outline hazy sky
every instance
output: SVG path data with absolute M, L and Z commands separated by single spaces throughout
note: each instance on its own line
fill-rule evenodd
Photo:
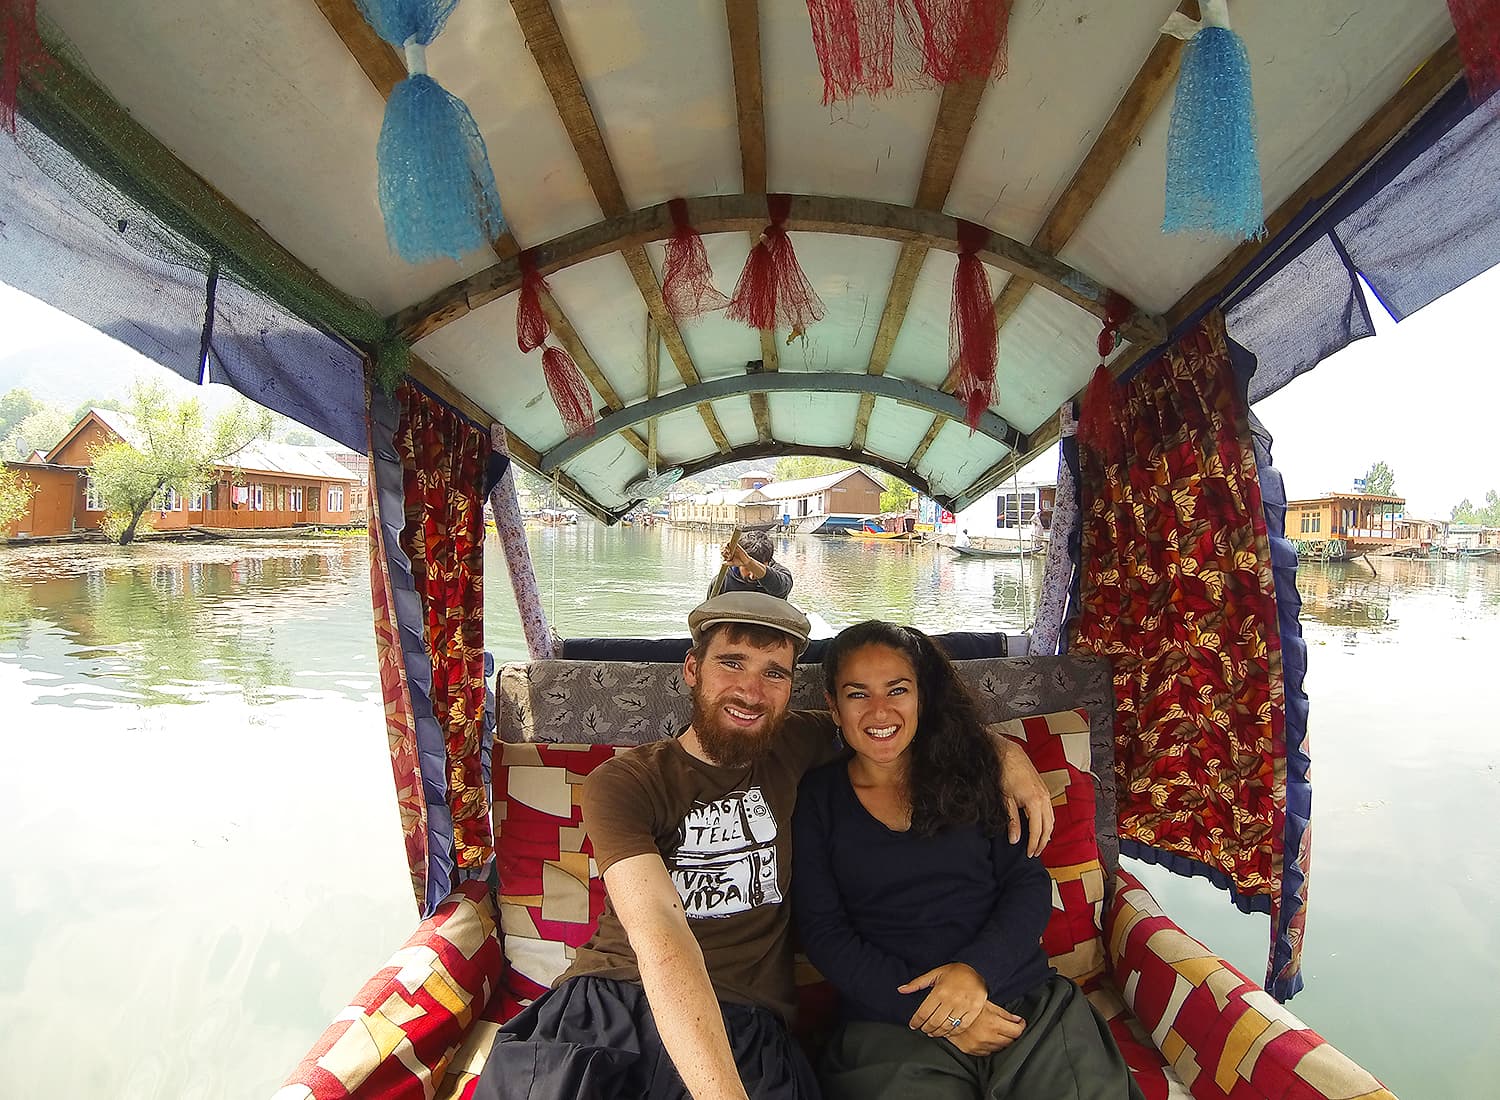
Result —
M 1258 414 L 1275 436 L 1274 457 L 1292 497 L 1312 496 L 1331 489 L 1346 489 L 1376 460 L 1385 460 L 1396 473 L 1396 492 L 1408 498 L 1408 515 L 1448 519 L 1451 507 L 1465 496 L 1478 503 L 1489 488 L 1500 489 L 1500 428 L 1489 419 L 1500 406 L 1500 268 L 1496 268 L 1398 325 L 1374 306 L 1378 336 L 1354 344 L 1256 406 Z M 93 330 L 0 282 L 0 392 L 22 383 L 40 398 L 76 406 L 80 390 L 97 393 L 122 392 L 136 374 L 152 373 L 184 395 L 197 387 Z M 1048 452 L 1023 471 L 1022 478 L 1047 479 L 1055 472 L 1055 452 Z M 21 376 L 5 369 L 7 363 L 33 363 Z M 46 353 L 47 370 L 36 369 L 37 351 Z

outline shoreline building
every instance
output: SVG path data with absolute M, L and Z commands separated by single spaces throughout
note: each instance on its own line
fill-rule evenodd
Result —
M 1014 548 L 1019 541 L 1037 548 L 1049 537 L 1056 500 L 1056 482 L 1009 483 L 992 489 L 962 511 L 952 515 L 952 521 L 941 523 L 941 533 L 953 535 L 966 530 L 972 542 L 983 549 Z
M 336 460 L 327 449 L 274 443 L 251 443 L 226 462 L 215 465 L 211 483 L 189 500 L 170 489 L 163 490 L 145 515 L 155 531 L 179 531 L 194 528 L 242 529 L 350 525 L 353 520 L 359 475 Z M 87 535 L 98 531 L 106 512 L 89 472 L 93 454 L 102 446 L 120 442 L 138 446 L 141 436 L 132 416 L 122 411 L 91 408 L 39 462 L 5 463 L 37 487 L 26 515 L 0 530 L 0 537 L 16 540 Z
M 848 528 L 859 529 L 867 522 L 874 522 L 881 513 L 880 499 L 885 487 L 862 469 L 856 467 L 816 477 L 769 482 L 757 490 L 775 504 L 775 523 L 798 534 L 823 533 L 837 533 Z

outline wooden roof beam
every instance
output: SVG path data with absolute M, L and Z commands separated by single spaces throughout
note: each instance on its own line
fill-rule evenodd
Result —
M 1186 43 L 1170 35 L 1161 35 L 1102 130 L 1031 241 L 1034 248 L 1055 255 L 1072 239 L 1169 91 L 1174 87 Z M 1012 275 L 993 302 L 998 327 L 1003 328 L 1035 284 L 1021 275 Z M 1197 0 L 1184 0 L 1178 10 L 1196 19 L 1199 14 Z M 942 388 L 951 393 L 957 380 L 951 373 Z
M 911 469 L 915 470 L 942 430 L 948 422 L 948 418 L 941 415 L 935 415 L 927 432 L 907 460 L 907 464 Z
M 957 254 L 957 220 L 944 214 L 865 199 L 791 195 L 790 229 L 800 232 L 828 233 L 912 243 Z M 668 238 L 674 228 L 666 202 L 576 230 L 530 249 L 538 271 L 546 275 L 606 254 Z M 1109 288 L 1052 256 L 991 230 L 978 254 L 983 262 L 1023 276 L 1102 319 Z M 508 259 L 468 277 L 392 317 L 394 329 L 405 335 L 429 331 L 520 288 L 520 269 L 515 259 Z M 765 195 L 756 194 L 702 196 L 686 199 L 689 217 L 701 233 L 760 231 L 765 222 Z M 1137 308 L 1121 330 L 1133 342 L 1159 342 L 1166 329 L 1162 319 Z
M 513 11 L 598 203 L 606 217 L 617 217 L 628 212 L 623 190 L 570 51 L 548 0 L 512 0 Z M 666 308 L 656 275 L 642 246 L 621 248 L 623 257 L 685 385 L 696 385 L 700 378 L 674 319 Z M 728 442 L 711 409 L 700 410 L 707 430 L 721 451 L 728 450 Z
M 1265 220 L 1269 240 L 1283 231 L 1304 208 L 1320 197 L 1332 198 L 1341 185 L 1373 162 L 1462 75 L 1462 64 L 1455 38 L 1442 45 L 1360 129 Z M 1249 263 L 1265 245 L 1265 241 L 1245 241 L 1180 298 L 1163 318 L 1171 330 L 1184 322 L 1207 303 L 1231 290 Z M 958 498 L 971 500 L 1012 475 L 1011 471 L 1029 461 L 1060 438 L 1060 418 L 1055 415 L 1028 436 L 1028 446 L 980 475 Z M 1162 341 L 1134 344 L 1108 365 L 1116 379 L 1160 348 Z M 1073 398 L 1081 401 L 1082 389 Z
M 962 421 L 966 413 L 963 404 L 952 396 L 905 379 L 840 372 L 766 372 L 717 378 L 633 405 L 600 419 L 595 436 L 567 439 L 542 456 L 543 473 L 557 469 L 617 431 L 693 405 L 754 392 L 867 393 Z M 1026 436 L 993 412 L 985 412 L 976 430 L 1015 451 L 1026 446 Z

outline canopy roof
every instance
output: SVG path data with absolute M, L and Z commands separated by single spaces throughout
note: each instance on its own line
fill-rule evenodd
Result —
M 550 475 L 594 514 L 617 516 L 633 505 L 625 488 L 645 475 L 647 424 L 655 420 L 661 463 L 696 471 L 729 461 L 791 453 L 833 454 L 895 472 L 961 509 L 1056 437 L 1056 410 L 1090 378 L 1106 287 L 1136 304 L 1115 367 L 1130 363 L 1218 290 L 1257 246 L 1161 232 L 1167 123 L 1182 42 L 1160 34 L 1173 0 L 1061 4 L 1022 0 L 1010 16 L 1009 70 L 1001 79 L 825 106 L 805 5 L 795 0 L 523 0 L 461 3 L 427 56 L 430 73 L 469 105 L 486 141 L 511 232 L 461 263 L 404 264 L 388 248 L 377 199 L 375 157 L 385 95 L 406 72 L 396 53 L 373 35 L 351 0 L 201 0 L 188 11 L 156 0 L 41 0 L 41 11 L 130 115 L 294 256 L 344 293 L 369 302 L 415 343 L 415 377 L 477 418 L 504 424 L 516 458 Z M 1380 149 L 1458 75 L 1443 0 L 1366 0 L 1354 6 L 1261 0 L 1232 6 L 1253 63 L 1262 176 L 1271 232 Z M 801 337 L 756 331 L 716 314 L 680 328 L 663 308 L 659 286 L 669 198 L 686 197 L 722 290 L 730 291 L 765 217 L 765 192 L 794 194 L 789 226 L 798 257 L 829 311 Z M 955 217 L 989 228 L 985 259 L 1002 326 L 997 402 L 973 433 L 949 383 L 948 316 L 956 254 Z M 542 374 L 539 354 L 522 355 L 515 338 L 519 247 L 533 248 L 552 289 L 544 303 L 554 331 L 589 378 L 602 419 L 593 439 L 568 440 Z

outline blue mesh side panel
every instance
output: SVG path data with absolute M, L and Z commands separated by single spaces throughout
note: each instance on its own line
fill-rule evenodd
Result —
M 362 358 L 355 350 L 276 306 L 273 302 L 223 276 L 218 282 L 209 371 L 210 381 L 227 384 L 251 400 L 283 414 L 361 453 L 367 445 L 364 411 L 365 389 Z
M 205 314 L 208 260 L 184 240 L 172 236 L 141 208 L 99 182 L 93 194 L 101 210 L 90 210 L 56 181 L 84 174 L 84 169 L 68 154 L 28 122 L 19 117 L 17 141 L 0 134 L 0 280 L 35 297 L 118 340 L 192 382 L 199 383 L 201 331 Z
M 1261 399 L 1355 340 L 1375 335 L 1356 277 L 1335 242 L 1326 234 L 1231 308 L 1224 316 L 1229 337 L 1255 355 L 1259 364 L 1249 386 L 1251 403 Z
M 1394 318 L 1401 320 L 1500 262 L 1500 95 L 1463 118 L 1411 162 L 1380 191 L 1339 222 L 1336 230 L 1353 262 Z

